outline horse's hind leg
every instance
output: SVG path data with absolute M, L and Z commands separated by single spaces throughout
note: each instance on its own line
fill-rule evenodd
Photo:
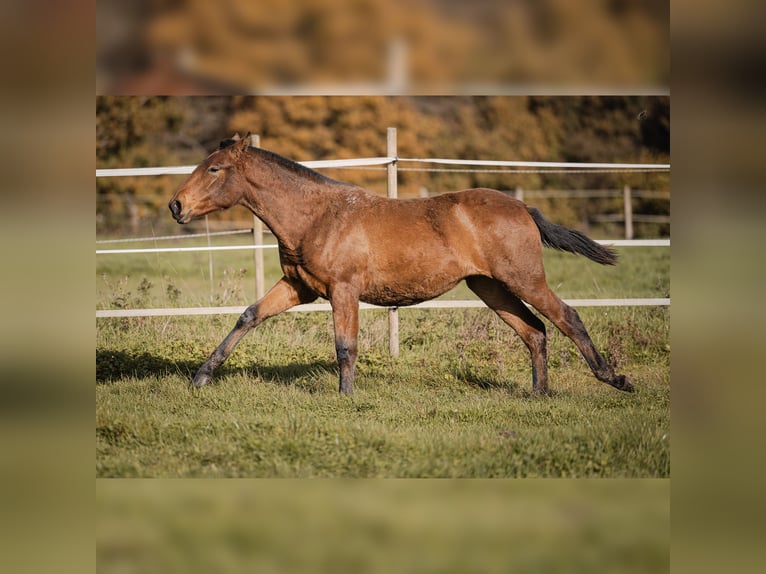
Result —
M 475 276 L 467 279 L 467 284 L 499 317 L 516 331 L 529 350 L 532 363 L 532 378 L 533 392 L 540 394 L 548 394 L 546 329 L 544 323 L 528 309 L 520 299 L 508 291 L 502 283 L 489 277 Z
M 340 373 L 339 392 L 346 395 L 352 395 L 355 375 L 355 365 L 358 354 L 358 325 L 359 300 L 355 289 L 347 285 L 337 285 L 332 288 L 329 299 L 332 307 L 335 336 L 335 346 Z
M 516 287 L 513 292 L 526 301 L 546 317 L 560 330 L 573 341 L 578 348 L 597 379 L 623 391 L 632 392 L 634 387 L 625 376 L 616 374 L 612 367 L 597 350 L 590 337 L 576 310 L 567 305 L 556 296 L 548 286 L 544 278 L 520 289 Z
M 215 370 L 225 361 L 245 334 L 257 326 L 265 320 L 302 303 L 308 303 L 316 299 L 316 295 L 301 284 L 292 282 L 284 277 L 275 284 L 264 297 L 246 309 L 239 317 L 234 328 L 213 352 L 205 363 L 199 368 L 192 381 L 193 386 L 200 387 L 209 383 Z

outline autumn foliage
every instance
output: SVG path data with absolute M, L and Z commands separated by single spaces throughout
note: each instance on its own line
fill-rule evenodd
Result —
M 250 131 L 261 136 L 261 146 L 297 161 L 386 156 L 386 127 L 397 127 L 399 158 L 431 157 L 492 160 L 669 163 L 669 97 L 286 97 L 228 96 L 210 97 L 126 97 L 104 96 L 97 98 L 97 167 L 102 168 L 198 164 L 227 135 Z M 621 189 L 624 185 L 651 190 L 669 190 L 668 173 L 604 173 L 592 174 L 488 169 L 484 170 L 408 171 L 432 166 L 402 163 L 399 175 L 399 195 L 410 196 L 484 186 L 504 190 L 534 190 Z M 156 229 L 173 224 L 165 209 L 168 199 L 183 177 L 97 178 L 97 232 L 130 233 L 149 223 Z M 610 209 L 609 198 L 575 202 L 561 199 L 538 199 L 534 203 L 557 222 L 581 227 L 589 214 Z M 378 169 L 325 169 L 327 175 L 385 193 L 385 172 Z M 642 199 L 635 207 L 642 213 L 667 213 L 668 203 Z M 235 209 L 215 216 L 217 222 L 248 218 L 247 213 Z

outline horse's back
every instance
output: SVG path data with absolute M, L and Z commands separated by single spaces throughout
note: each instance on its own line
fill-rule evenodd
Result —
M 358 212 L 347 220 L 350 227 L 361 226 L 372 237 L 386 237 L 392 246 L 413 248 L 426 253 L 430 245 L 435 253 L 444 249 L 454 253 L 482 251 L 495 249 L 507 240 L 515 241 L 524 236 L 531 236 L 533 242 L 540 242 L 535 223 L 528 212 L 526 204 L 502 192 L 487 188 L 474 188 L 460 191 L 444 193 L 430 198 L 404 199 L 389 199 L 377 197 L 369 203 L 354 205 Z
M 503 192 L 489 188 L 473 188 L 444 194 L 442 196 L 454 196 L 454 200 L 458 203 L 479 208 L 485 208 L 489 209 L 498 208 L 504 211 L 509 210 L 517 210 L 526 211 L 526 204 L 519 200 Z
M 450 203 L 454 206 L 450 211 L 450 219 L 459 226 L 475 228 L 481 231 L 481 236 L 491 236 L 493 240 L 509 234 L 516 235 L 536 228 L 525 203 L 505 193 L 490 188 L 474 188 L 438 196 L 442 200 Z

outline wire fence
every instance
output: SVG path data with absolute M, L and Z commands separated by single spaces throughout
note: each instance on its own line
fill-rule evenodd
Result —
M 160 236 L 129 238 L 112 239 L 104 240 L 96 240 L 96 244 L 124 243 L 169 240 L 174 240 L 194 238 L 232 235 L 241 234 L 249 234 L 253 232 L 252 228 L 248 229 L 241 229 L 225 231 L 204 233 L 183 234 Z

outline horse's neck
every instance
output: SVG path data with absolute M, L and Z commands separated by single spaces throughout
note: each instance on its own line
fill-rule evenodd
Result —
M 334 194 L 333 185 L 329 183 L 320 183 L 291 172 L 280 166 L 268 165 L 248 174 L 250 185 L 243 198 L 243 203 L 268 226 L 280 243 L 290 247 L 296 247 L 301 244 L 304 236 L 312 227 L 315 220 L 324 210 Z

